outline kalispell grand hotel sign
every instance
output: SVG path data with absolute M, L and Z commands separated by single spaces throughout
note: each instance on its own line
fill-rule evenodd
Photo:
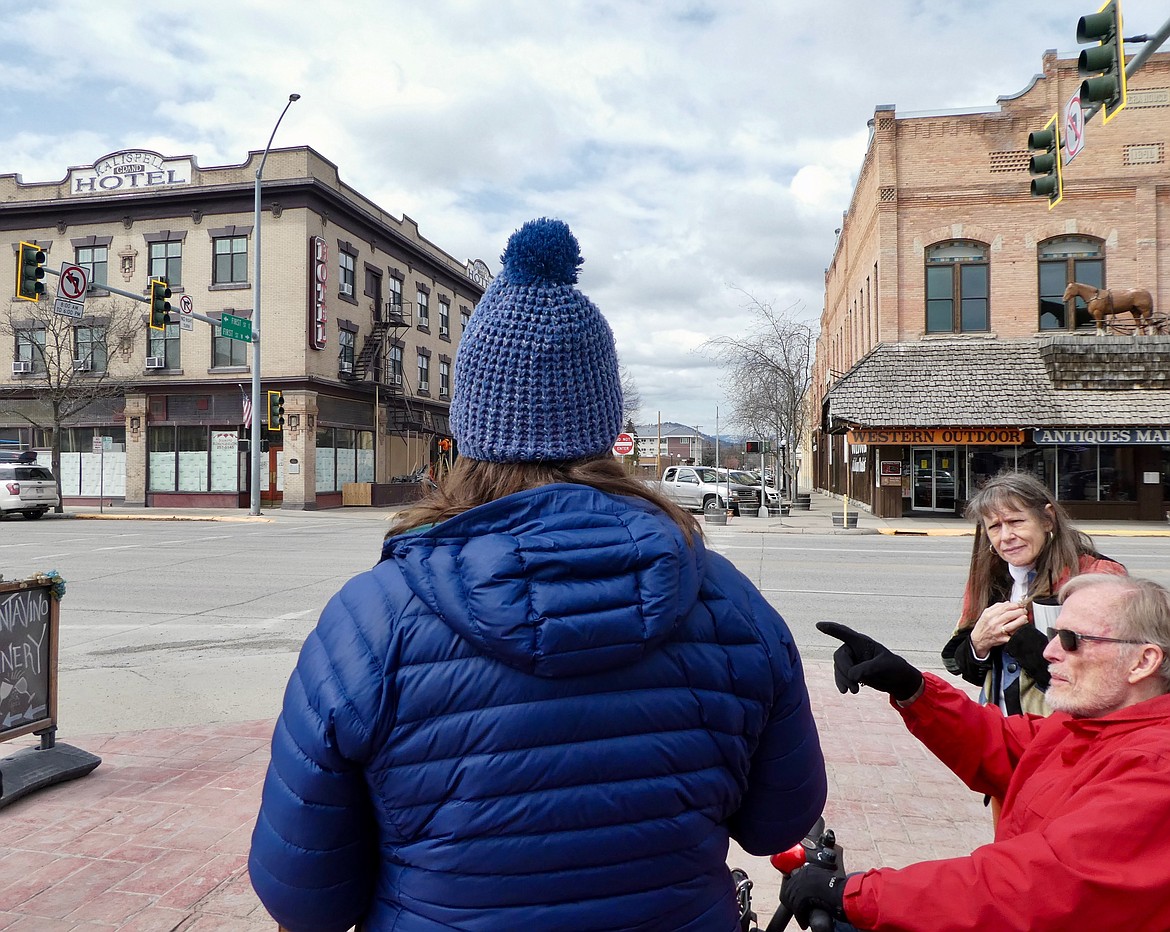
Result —
M 192 176 L 192 158 L 167 158 L 156 152 L 145 150 L 122 150 L 102 157 L 91 166 L 71 168 L 68 175 L 69 191 L 71 195 L 98 193 L 120 193 L 189 184 Z

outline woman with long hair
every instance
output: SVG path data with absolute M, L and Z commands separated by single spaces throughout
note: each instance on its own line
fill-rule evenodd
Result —
M 581 260 L 576 239 L 560 220 L 528 222 L 510 238 L 500 270 L 472 315 L 456 354 L 451 422 L 459 456 L 432 496 L 400 514 L 374 569 L 351 580 L 331 601 L 301 651 L 278 723 L 249 862 L 252 883 L 269 912 L 290 932 L 337 930 L 416 932 L 540 929 L 736 932 L 738 905 L 726 859 L 730 837 L 752 854 L 769 854 L 798 842 L 815 822 L 826 799 L 826 773 L 797 650 L 783 619 L 729 561 L 707 550 L 694 519 L 616 465 L 610 449 L 621 428 L 622 399 L 614 337 L 597 308 L 574 287 Z
M 1035 598 L 1054 596 L 1069 578 L 1084 573 L 1127 574 L 1123 565 L 1097 552 L 1091 539 L 1072 525 L 1067 514 L 1043 482 L 1029 473 L 1007 471 L 992 478 L 969 500 L 965 516 L 976 523 L 969 572 L 958 625 L 941 653 L 948 670 L 983 688 L 982 701 L 999 706 L 1007 714 L 1034 713 L 1047 715 L 1050 711 L 1042 696 L 1049 685 L 1048 664 L 1042 655 L 1048 638 L 1033 622 L 1031 604 Z

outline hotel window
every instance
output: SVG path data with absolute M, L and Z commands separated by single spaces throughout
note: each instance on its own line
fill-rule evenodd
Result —
M 429 392 L 429 355 L 424 351 L 420 349 L 418 352 L 418 390 L 420 393 L 425 392 Z
M 104 372 L 108 363 L 107 332 L 105 326 L 95 325 L 79 325 L 74 328 L 74 369 L 80 371 Z
M 403 350 L 401 345 L 391 345 L 388 349 L 386 358 L 384 383 L 393 386 L 402 386 L 403 377 Z
M 400 314 L 402 307 L 402 281 L 392 276 L 389 278 L 388 299 L 388 304 L 391 305 L 391 314 L 394 315 L 394 307 L 396 306 Z
M 447 300 L 439 299 L 439 335 L 444 337 L 449 336 L 450 320 L 450 304 Z
M 42 373 L 46 371 L 45 355 L 46 329 L 41 326 L 16 329 L 15 334 L 15 363 L 23 363 L 29 373 Z M 14 373 L 18 371 L 18 367 L 14 365 Z
M 167 324 L 163 332 L 149 327 L 148 350 L 147 356 L 155 361 L 151 368 L 177 369 L 181 367 L 180 336 L 180 325 L 176 324 Z M 161 361 L 161 365 L 156 364 Z
M 460 307 L 461 329 L 461 333 L 465 331 L 470 321 L 471 311 L 468 307 Z
M 212 368 L 227 368 L 246 367 L 248 363 L 248 352 L 250 344 L 224 337 L 218 324 L 213 327 L 212 356 Z M 238 310 L 230 310 L 225 313 L 243 317 L 250 317 L 250 312 L 242 312 Z
M 417 313 L 417 326 L 420 328 L 429 328 L 430 324 L 429 317 L 429 294 L 420 288 L 416 291 Z
M 439 394 L 440 398 L 449 398 L 450 394 L 450 362 L 441 359 L 439 366 L 439 373 L 440 377 L 439 388 Z
M 349 374 L 353 373 L 355 357 L 355 334 L 352 330 L 341 328 L 338 334 L 338 341 L 339 349 L 338 354 L 339 372 Z
M 248 282 L 247 263 L 247 236 L 226 236 L 213 239 L 213 284 L 236 284 Z
M 339 251 L 339 296 L 353 298 L 355 293 L 355 255 L 344 251 Z
M 1043 331 L 1094 328 L 1095 323 L 1082 299 L 1074 297 L 1067 306 L 1062 299 L 1067 285 L 1073 281 L 1096 288 L 1103 288 L 1105 284 L 1105 265 L 1103 244 L 1100 240 L 1083 236 L 1066 236 L 1048 240 L 1040 244 L 1037 251 L 1039 288 L 1039 329 Z
M 149 278 L 154 279 L 164 278 L 172 289 L 182 286 L 182 251 L 183 243 L 179 240 L 153 242 L 149 243 Z
M 75 254 L 75 263 L 86 270 L 90 289 L 100 289 L 108 283 L 108 246 L 93 246 L 77 247 Z
M 926 318 L 926 333 L 985 332 L 989 330 L 989 266 L 987 245 L 973 241 L 955 240 L 932 245 L 925 250 Z

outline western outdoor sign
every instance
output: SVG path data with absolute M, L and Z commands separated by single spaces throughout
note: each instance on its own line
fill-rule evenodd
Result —
M 1024 443 L 1024 430 L 1016 428 L 988 428 L 894 429 L 855 429 L 847 431 L 847 441 L 852 444 L 883 445 L 1017 445 Z

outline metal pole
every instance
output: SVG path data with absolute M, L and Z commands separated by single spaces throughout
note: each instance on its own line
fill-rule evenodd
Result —
M 251 452 L 251 478 L 250 515 L 260 516 L 261 448 L 261 348 L 260 343 L 261 283 L 261 179 L 266 160 L 278 127 L 291 104 L 300 98 L 300 94 L 289 94 L 289 98 L 274 126 L 255 175 L 254 196 L 254 269 L 253 280 L 252 347 L 251 397 L 252 405 L 250 438 Z

